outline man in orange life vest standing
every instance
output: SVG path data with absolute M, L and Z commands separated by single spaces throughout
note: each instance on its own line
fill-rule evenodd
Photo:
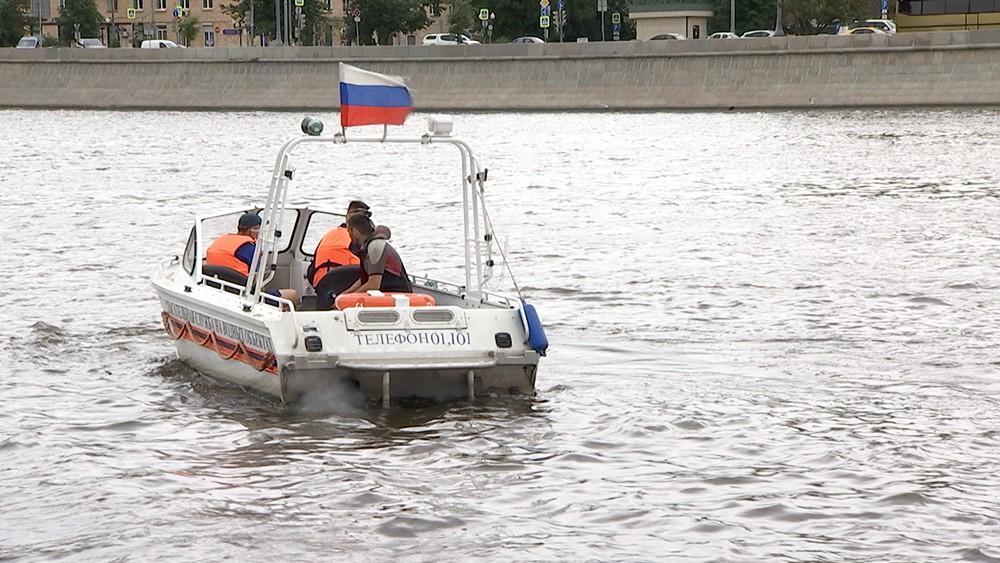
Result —
M 205 263 L 210 265 L 221 266 L 231 269 L 245 276 L 249 276 L 249 271 L 255 251 L 255 244 L 260 230 L 261 218 L 256 213 L 248 212 L 239 218 L 237 234 L 227 234 L 220 237 L 207 249 Z M 278 296 L 298 304 L 298 292 L 293 289 L 282 289 L 265 292 L 270 295 Z
M 370 290 L 380 290 L 384 292 L 412 292 L 412 287 L 401 258 L 392 246 L 387 242 L 388 236 L 384 231 L 376 229 L 368 217 L 359 213 L 348 218 L 347 227 L 353 243 L 352 249 L 361 260 L 359 277 L 344 293 L 361 293 Z
M 321 310 L 331 309 L 333 303 L 333 298 L 347 288 L 358 278 L 360 261 L 350 248 L 352 243 L 346 222 L 328 232 L 318 244 L 312 261 L 307 272 L 310 282 L 316 290 L 317 296 L 316 309 Z M 345 217 L 345 221 L 356 213 L 370 219 L 371 215 L 369 206 L 362 201 L 354 200 L 349 203 Z

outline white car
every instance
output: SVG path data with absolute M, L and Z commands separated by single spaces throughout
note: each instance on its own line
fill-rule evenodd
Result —
M 869 34 L 876 35 L 890 35 L 890 34 L 880 29 L 873 27 L 854 27 L 839 35 L 865 35 Z
M 183 48 L 183 46 L 169 40 L 144 40 L 141 44 L 141 48 L 145 49 L 156 48 Z
M 430 34 L 423 37 L 422 42 L 423 45 L 448 45 L 471 44 L 479 44 L 481 43 L 462 34 L 444 33 L 440 33 L 438 34 Z
M 710 35 L 707 39 L 736 39 L 740 37 L 737 34 L 729 32 L 717 32 Z
M 752 31 L 748 31 L 741 35 L 741 38 L 748 38 L 773 37 L 775 36 L 775 32 L 771 30 L 754 30 Z
M 874 19 L 868 19 L 870 20 L 856 21 L 842 28 L 839 32 L 840 35 L 847 35 L 851 30 L 859 28 L 874 28 L 891 35 L 896 33 L 896 25 L 892 20 Z
M 664 33 L 652 37 L 648 40 L 685 40 L 687 39 L 683 34 L 677 33 Z

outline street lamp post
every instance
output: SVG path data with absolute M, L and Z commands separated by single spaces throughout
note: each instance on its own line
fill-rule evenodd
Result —
M 254 0 L 249 0 L 249 20 L 247 24 L 248 32 L 249 46 L 255 46 L 254 16 Z
M 775 32 L 775 36 L 784 36 L 782 21 L 781 0 L 776 0 L 776 17 Z
M 735 34 L 736 30 L 735 21 L 735 0 L 730 0 L 730 32 Z
M 280 24 L 281 18 L 281 13 L 280 0 L 275 0 L 275 36 L 276 42 L 281 42 L 281 28 Z
M 43 5 L 42 0 L 37 0 L 38 30 L 37 37 L 44 37 L 43 28 L 43 18 L 42 9 Z

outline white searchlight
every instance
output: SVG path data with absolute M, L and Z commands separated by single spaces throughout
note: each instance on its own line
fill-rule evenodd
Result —
M 435 136 L 450 136 L 453 129 L 453 121 L 449 118 L 437 116 L 432 116 L 428 118 L 427 128 L 429 133 Z

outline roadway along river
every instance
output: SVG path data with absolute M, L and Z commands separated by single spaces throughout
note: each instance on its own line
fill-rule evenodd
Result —
M 491 211 L 522 288 L 539 309 L 551 341 L 535 399 L 356 412 L 287 409 L 209 381 L 176 362 L 148 279 L 163 258 L 180 253 L 194 214 L 263 202 L 278 143 L 296 132 L 301 115 L 272 113 L 0 112 L 6 145 L 0 169 L 7 281 L 0 290 L 0 515 L 0 559 L 99 561 L 434 561 L 438 560 L 821 561 L 999 561 L 1000 398 L 998 216 L 1000 111 L 862 111 L 843 112 L 456 114 L 456 133 L 471 143 L 490 172 Z M 450 254 L 458 223 L 457 188 L 431 182 L 442 162 L 418 151 L 414 165 L 375 149 L 347 158 L 331 151 L 331 179 L 304 176 L 291 197 L 340 209 L 355 196 L 372 203 L 378 222 L 388 224 L 411 273 L 457 274 Z M 425 116 L 414 115 L 403 130 L 420 134 Z

